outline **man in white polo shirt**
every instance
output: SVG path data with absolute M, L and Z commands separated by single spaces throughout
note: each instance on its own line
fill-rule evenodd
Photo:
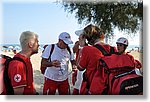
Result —
M 50 53 L 50 52 L 52 45 L 48 45 L 45 49 L 42 55 L 42 60 L 41 62 L 42 66 L 46 66 L 47 67 L 44 74 L 45 80 L 44 84 L 43 93 L 45 95 L 53 95 L 57 92 L 56 91 L 57 88 L 60 95 L 65 95 L 69 94 L 69 90 L 68 75 L 68 68 L 69 60 L 73 60 L 72 56 L 69 52 L 67 48 L 68 46 L 68 44 L 72 44 L 73 43 L 70 36 L 67 32 L 64 32 L 59 35 L 59 40 L 57 44 L 54 44 L 54 48 L 50 58 L 49 59 Z

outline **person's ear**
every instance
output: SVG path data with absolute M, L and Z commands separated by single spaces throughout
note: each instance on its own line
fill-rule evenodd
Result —
M 103 31 L 101 35 L 100 34 L 100 39 L 103 40 L 104 38 L 105 37 Z
M 28 44 L 29 48 L 32 48 L 33 46 L 33 42 L 31 41 L 30 40 Z

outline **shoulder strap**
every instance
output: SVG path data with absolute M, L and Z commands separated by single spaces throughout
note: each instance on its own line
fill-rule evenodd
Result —
M 51 56 L 53 52 L 55 44 L 51 44 L 51 48 L 49 57 L 47 58 L 50 59 L 51 62 Z
M 27 76 L 27 66 L 24 60 L 19 57 L 14 57 L 14 58 L 6 60 L 4 74 L 4 82 L 6 89 L 6 94 L 11 95 L 15 94 L 14 93 L 13 86 L 12 88 L 10 77 L 9 79 L 8 73 L 9 63 L 13 60 L 19 60 L 17 61 L 23 62 L 26 68 L 26 78 Z
M 95 47 L 101 51 L 104 56 L 110 54 L 100 45 L 97 44 L 93 46 Z
M 3 76 L 4 80 L 3 78 L 4 82 L 7 96 L 8 95 L 13 95 L 14 93 L 13 86 L 12 88 L 11 81 L 8 75 L 8 71 L 9 63 L 12 59 L 9 59 L 5 61 L 5 65 L 4 74 L 4 78 Z
M 45 49 L 42 51 L 42 54 L 48 45 L 47 43 L 46 46 L 45 44 L 43 48 Z
M 114 47 L 110 46 L 110 54 L 114 54 L 115 52 Z
M 51 62 L 51 59 L 50 59 L 54 49 L 55 44 L 52 44 L 51 47 L 50 54 L 48 58 L 48 60 L 49 58 Z M 71 51 L 69 46 L 67 46 L 67 49 L 70 55 L 71 55 Z

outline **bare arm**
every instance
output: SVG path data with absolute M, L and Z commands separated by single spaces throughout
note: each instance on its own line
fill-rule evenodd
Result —
M 14 88 L 14 94 L 17 95 L 23 95 L 24 89 L 24 87 L 16 87 L 18 88 Z
M 83 68 L 79 65 L 79 63 L 80 59 L 82 50 L 79 50 L 79 54 L 77 60 L 77 68 L 79 71 L 83 71 L 85 69 Z
M 50 62 L 48 62 L 48 60 L 44 58 L 42 58 L 41 62 L 41 66 L 44 67 L 51 67 L 52 65 L 52 63 Z
M 86 70 L 79 65 L 77 67 L 77 69 L 80 71 Z
M 58 60 L 54 60 L 50 62 L 46 59 L 44 58 L 43 57 L 41 63 L 42 67 L 50 67 L 55 66 L 56 67 L 60 67 L 60 62 Z

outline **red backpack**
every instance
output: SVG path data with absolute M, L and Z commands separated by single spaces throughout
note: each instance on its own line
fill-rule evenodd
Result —
M 101 81 L 99 75 L 99 73 L 96 67 L 95 69 L 92 70 L 94 71 L 91 71 L 90 75 L 87 75 L 86 70 L 83 74 L 83 78 L 82 85 L 80 86 L 82 86 L 80 90 L 80 94 L 84 94 L 82 95 L 89 94 L 90 94 L 92 93 L 89 91 L 92 90 L 90 89 L 94 90 L 94 93 L 93 92 L 92 94 L 99 94 L 103 93 L 99 91 L 104 90 L 101 88 L 105 88 L 100 86 L 102 85 L 98 82 L 100 82 Z M 104 48 L 102 48 L 104 47 L 98 44 L 97 44 L 93 46 L 100 50 L 103 55 L 105 56 L 109 56 L 114 53 L 116 52 L 116 51 L 115 47 L 110 46 L 110 49 L 108 53 Z M 92 80 L 92 82 L 87 81 L 89 80 Z M 101 85 L 97 85 L 99 84 Z M 97 87 L 98 86 L 98 89 Z M 99 89 L 101 90 L 98 90 Z M 95 92 L 96 90 L 96 93 Z
M 4 55 L 1 54 L 0 57 L 0 80 L 1 78 L 0 82 L 1 80 L 0 87 L 0 92 L 1 90 L 0 94 L 2 94 L 13 95 L 14 93 L 13 87 L 12 87 L 10 78 L 9 77 L 8 73 L 9 63 L 14 60 L 20 61 L 20 62 L 24 63 L 24 64 L 26 67 L 26 73 L 27 71 L 27 67 L 25 61 L 19 57 L 14 57 L 12 58 L 8 56 Z
M 90 87 L 89 92 L 91 94 L 102 94 L 119 95 L 132 95 L 143 94 L 143 76 L 137 75 L 135 72 L 135 64 L 133 60 L 127 55 L 125 54 L 121 54 L 116 53 L 100 58 L 99 61 L 98 66 L 93 77 Z M 102 49 L 101 52 L 103 52 Z
M 51 48 L 49 57 L 47 58 L 50 59 L 51 62 L 51 56 L 53 52 L 55 45 L 56 44 L 51 44 Z M 40 68 L 42 74 L 44 74 L 47 67 L 42 67 L 42 64 Z M 67 48 L 67 49 L 70 55 L 71 55 L 71 51 L 68 45 Z M 43 48 L 45 49 L 42 51 L 42 54 L 47 46 L 49 45 L 45 45 Z

